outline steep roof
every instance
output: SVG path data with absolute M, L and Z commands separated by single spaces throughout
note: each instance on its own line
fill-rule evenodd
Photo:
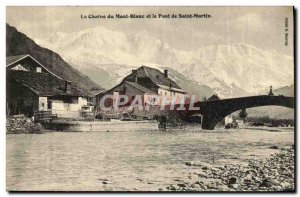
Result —
M 23 59 L 26 57 L 30 56 L 28 55 L 19 55 L 15 56 L 7 56 L 6 59 L 6 65 L 7 67 L 13 63 Z
M 157 94 L 152 91 L 144 87 L 139 84 L 132 82 L 126 81 L 124 82 L 139 90 L 145 93 L 152 94 Z
M 43 96 L 87 96 L 89 95 L 76 87 L 71 85 L 71 89 L 68 93 L 64 90 L 65 82 L 67 81 L 64 81 L 49 73 L 38 73 L 34 72 L 18 71 L 13 71 L 9 70 L 8 72 L 7 70 L 7 81 L 11 81 L 12 83 L 15 81 L 30 89 L 32 91 L 38 95 Z
M 13 67 L 18 64 L 23 62 L 27 60 L 25 59 L 31 59 L 33 61 L 38 65 L 44 69 L 49 73 L 55 76 L 60 79 L 63 79 L 52 72 L 48 69 L 35 59 L 31 56 L 27 54 L 24 55 L 11 56 L 7 56 L 6 59 L 6 68 L 9 69 L 12 67 Z
M 137 69 L 137 73 L 138 77 L 147 77 L 154 83 L 161 88 L 169 90 L 171 90 L 179 92 L 184 92 L 180 86 L 178 84 L 168 77 L 165 76 L 160 70 L 153 68 L 145 66 L 141 66 L 141 67 Z
M 169 87 L 171 83 L 171 86 L 174 88 L 181 89 L 177 83 L 176 83 L 168 77 L 165 77 L 164 73 L 163 73 L 157 69 L 145 66 L 142 66 L 142 67 L 146 73 L 151 79 L 151 80 L 156 83 L 154 84 L 161 85 Z
M 100 94 L 104 92 L 103 90 L 90 90 L 89 93 L 93 96 L 99 95 Z

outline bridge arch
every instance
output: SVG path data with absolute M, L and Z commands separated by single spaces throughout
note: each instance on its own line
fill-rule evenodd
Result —
M 223 120 L 226 116 L 234 112 L 245 108 L 249 108 L 263 106 L 269 106 L 271 105 L 282 106 L 290 108 L 294 108 L 294 97 L 276 96 L 252 96 L 250 97 L 242 97 L 238 98 L 226 99 L 214 101 L 209 101 L 200 103 L 200 112 L 203 116 L 202 123 L 202 128 L 204 129 L 213 130 L 217 124 Z

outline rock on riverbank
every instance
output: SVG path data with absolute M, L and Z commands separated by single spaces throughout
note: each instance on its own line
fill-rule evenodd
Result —
M 163 191 L 246 191 L 250 192 L 261 191 L 295 191 L 294 186 L 294 148 L 291 148 L 280 151 L 282 152 L 272 155 L 268 160 L 250 160 L 247 166 L 236 165 L 235 164 L 216 167 L 207 164 L 203 164 L 200 162 L 187 162 L 186 165 L 198 166 L 200 171 L 197 173 L 198 177 L 196 181 L 188 182 L 182 181 L 177 184 L 170 185 Z
M 14 116 L 7 118 L 6 129 L 6 133 L 9 134 L 39 134 L 44 133 L 42 125 L 39 123 L 35 123 L 29 118 L 27 118 L 23 115 L 18 115 Z

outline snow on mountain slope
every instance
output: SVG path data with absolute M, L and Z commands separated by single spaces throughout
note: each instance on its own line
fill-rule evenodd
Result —
M 227 84 L 233 84 L 251 93 L 255 93 L 262 89 L 271 85 L 277 88 L 284 85 L 289 85 L 293 83 L 293 60 L 292 58 L 275 52 L 263 51 L 252 46 L 241 44 L 232 44 L 230 45 L 209 46 L 207 47 L 201 48 L 192 54 L 193 55 L 179 52 L 177 56 L 180 62 L 185 61 L 188 65 L 199 64 L 204 71 L 204 75 L 215 76 L 220 79 L 222 79 Z M 190 73 L 190 67 L 184 67 L 183 72 Z M 197 78 L 199 76 L 194 74 L 193 78 Z
M 133 69 L 142 65 L 152 65 L 156 67 L 168 67 L 201 85 L 205 85 L 211 88 L 222 97 L 244 96 L 258 93 L 271 85 L 275 88 L 292 84 L 294 75 L 293 70 L 293 58 L 280 54 L 275 51 L 265 51 L 249 45 L 243 44 L 213 45 L 215 46 L 199 46 L 199 49 L 194 51 L 185 51 L 172 48 L 168 43 L 163 42 L 160 38 L 154 37 L 147 32 L 143 31 L 132 35 L 128 35 L 122 32 L 113 31 L 103 27 L 96 27 L 69 34 L 63 33 L 57 33 L 53 35 L 48 39 L 43 41 L 38 41 L 40 45 L 47 47 L 58 52 L 65 60 L 78 69 L 89 76 L 97 71 L 103 71 L 110 80 L 106 80 L 107 82 L 114 81 L 103 86 L 107 87 L 119 81 Z

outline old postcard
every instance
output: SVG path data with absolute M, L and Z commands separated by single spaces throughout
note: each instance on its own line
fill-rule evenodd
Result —
M 6 11 L 6 185 L 7 191 L 85 191 L 112 192 L 123 191 L 148 192 L 295 192 L 295 120 L 294 7 L 138 7 L 62 6 L 50 7 L 7 6 Z

